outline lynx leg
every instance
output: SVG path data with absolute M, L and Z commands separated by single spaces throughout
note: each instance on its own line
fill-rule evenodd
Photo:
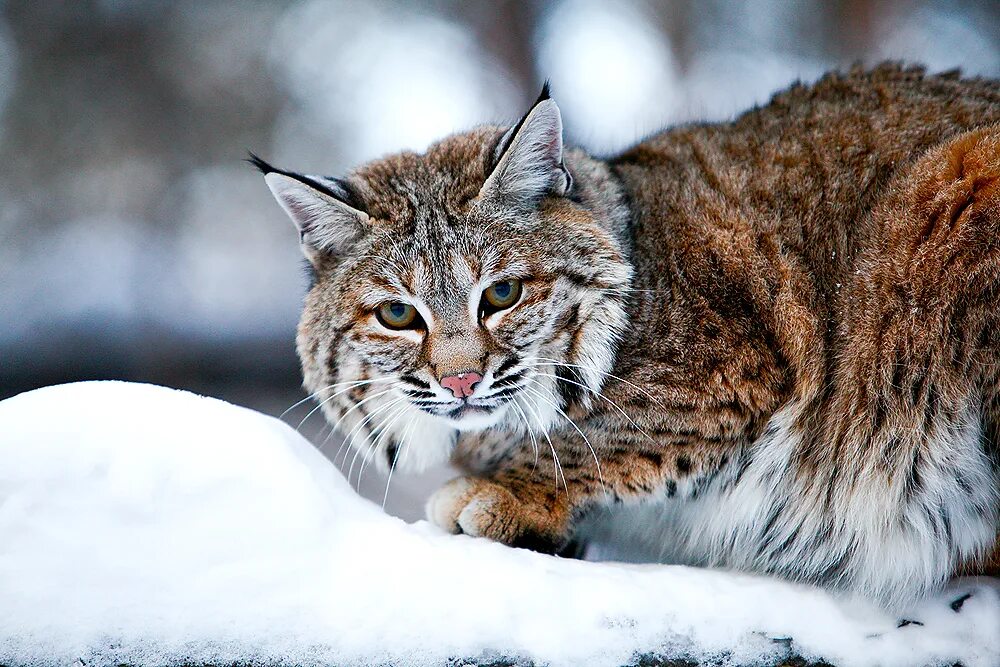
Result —
M 564 432 L 549 432 L 541 442 L 503 442 L 504 435 L 491 433 L 465 434 L 460 438 L 453 462 L 469 474 L 445 485 L 432 496 L 427 507 L 428 519 L 450 532 L 489 538 L 510 545 L 551 553 L 561 552 L 574 537 L 578 522 L 589 512 L 598 507 L 659 497 L 668 498 L 678 494 L 679 480 L 686 479 L 689 493 L 695 493 L 706 472 L 719 467 L 720 456 L 704 455 L 698 460 L 688 459 L 687 455 L 667 456 L 663 452 L 616 446 L 615 440 L 584 424 L 589 443 Z

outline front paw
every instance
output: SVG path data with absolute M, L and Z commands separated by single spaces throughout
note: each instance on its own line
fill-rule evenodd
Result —
M 509 489 L 491 480 L 473 477 L 460 477 L 449 482 L 433 494 L 427 504 L 426 511 L 429 520 L 449 532 L 487 538 L 505 544 L 550 553 L 558 552 L 568 541 L 566 526 L 558 518 L 562 513 L 557 508 L 523 502 Z

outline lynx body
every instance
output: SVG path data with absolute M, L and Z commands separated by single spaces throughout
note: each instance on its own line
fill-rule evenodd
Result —
M 887 65 L 796 85 L 730 123 L 681 126 L 652 137 L 606 161 L 563 147 L 560 111 L 546 93 L 512 128 L 484 127 L 446 138 L 421 155 L 404 153 L 369 163 L 342 179 L 301 175 L 257 162 L 278 200 L 296 223 L 316 277 L 306 302 L 297 340 L 307 387 L 356 448 L 359 464 L 408 469 L 449 456 L 468 473 L 439 490 L 428 503 L 428 518 L 449 530 L 553 552 L 575 539 L 628 543 L 646 559 L 743 569 L 860 593 L 892 606 L 907 603 L 961 571 L 984 571 L 1000 530 L 1000 83 Z

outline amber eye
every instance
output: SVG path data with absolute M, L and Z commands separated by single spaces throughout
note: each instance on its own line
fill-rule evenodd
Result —
M 522 284 L 520 280 L 514 279 L 497 282 L 484 291 L 481 306 L 481 310 L 488 313 L 509 308 L 515 304 L 521 296 L 522 290 Z
M 378 307 L 376 311 L 376 316 L 383 325 L 389 328 L 394 329 L 416 328 L 422 322 L 414 306 L 401 302 L 387 302 Z

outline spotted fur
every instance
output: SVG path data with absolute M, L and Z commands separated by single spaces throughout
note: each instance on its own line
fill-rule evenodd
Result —
M 468 474 L 446 485 L 428 503 L 429 518 L 448 529 L 550 552 L 594 536 L 649 559 L 743 569 L 868 595 L 889 606 L 901 605 L 939 586 L 957 571 L 985 572 L 1000 529 L 1000 308 L 1000 84 L 886 65 L 827 76 L 813 86 L 796 85 L 730 123 L 683 126 L 656 135 L 606 161 L 563 147 L 560 109 L 546 92 L 513 128 L 484 127 L 445 139 L 421 155 L 404 153 L 377 160 L 338 180 L 280 171 L 259 161 L 273 192 L 297 224 L 317 279 L 306 300 L 297 341 L 307 387 L 363 456 L 384 467 L 412 468 L 450 455 Z M 484 288 L 507 277 L 524 280 L 524 296 L 511 309 L 483 316 L 477 308 Z M 389 331 L 372 314 L 383 301 L 412 302 L 426 323 L 425 330 Z M 466 406 L 439 384 L 444 375 L 472 371 L 484 375 Z

